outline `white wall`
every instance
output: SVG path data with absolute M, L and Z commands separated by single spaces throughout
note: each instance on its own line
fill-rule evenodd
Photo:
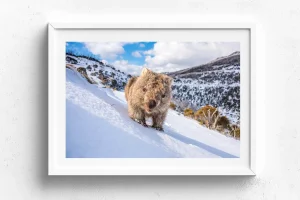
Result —
M 33 0 L 22 1 L 12 0 L 6 1 L 2 0 L 0 8 L 0 36 L 1 40 L 0 67 L 0 189 L 1 199 L 100 199 L 242 199 L 300 199 L 300 130 L 298 125 L 300 121 L 300 25 L 300 0 L 275 1 L 271 0 L 210 0 L 205 1 L 193 0 L 153 0 L 149 1 L 129 0 L 88 1 L 76 0 L 53 0 L 49 1 Z M 140 13 L 145 14 L 157 13 L 202 14 L 227 14 L 252 15 L 260 20 L 265 29 L 266 35 L 266 115 L 267 115 L 264 169 L 258 176 L 254 177 L 47 177 L 47 170 L 47 22 L 60 17 L 61 13 L 80 14 Z

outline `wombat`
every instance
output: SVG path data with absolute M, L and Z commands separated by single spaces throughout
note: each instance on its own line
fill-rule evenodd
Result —
M 168 109 L 170 104 L 171 96 L 171 90 L 172 78 L 166 75 L 154 72 L 144 67 L 139 77 L 132 77 L 126 85 L 125 90 L 125 96 L 128 103 L 128 109 L 129 117 L 146 127 L 147 127 L 146 120 L 147 117 L 151 117 L 153 122 L 152 127 L 158 130 L 163 131 L 163 124 L 167 114 Z

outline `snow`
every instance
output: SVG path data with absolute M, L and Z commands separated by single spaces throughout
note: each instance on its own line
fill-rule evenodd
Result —
M 66 69 L 66 157 L 71 158 L 221 158 L 234 158 L 239 157 L 240 151 L 240 141 L 230 137 L 227 137 L 217 132 L 208 129 L 200 125 L 194 120 L 185 117 L 170 109 L 164 125 L 165 132 L 161 132 L 151 128 L 146 128 L 135 122 L 128 117 L 127 110 L 127 105 L 123 91 L 114 91 L 101 85 L 91 84 L 86 81 L 79 73 L 71 69 Z
M 75 69 L 80 67 L 81 68 L 85 68 L 86 70 L 87 75 L 91 81 L 97 84 L 103 85 L 103 79 L 102 81 L 99 77 L 100 72 L 102 75 L 104 79 L 104 76 L 107 80 L 105 85 L 114 87 L 115 88 L 119 89 L 123 89 L 124 85 L 123 84 L 127 82 L 129 77 L 128 78 L 128 74 L 125 73 L 118 70 L 113 66 L 108 64 L 107 61 L 102 60 L 101 62 L 97 62 L 83 57 L 78 56 L 66 55 L 66 63 L 70 68 Z M 75 64 L 71 62 L 73 61 L 68 61 L 67 58 L 70 58 L 76 61 L 78 62 Z M 112 80 L 116 80 L 116 84 L 112 86 Z M 102 62 L 104 61 L 105 63 Z

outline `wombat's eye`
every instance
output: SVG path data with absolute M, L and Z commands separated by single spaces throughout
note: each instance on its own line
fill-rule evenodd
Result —
M 146 92 L 148 90 L 145 88 L 143 88 L 143 92 Z
M 162 98 L 165 98 L 165 94 L 164 95 L 163 93 Z

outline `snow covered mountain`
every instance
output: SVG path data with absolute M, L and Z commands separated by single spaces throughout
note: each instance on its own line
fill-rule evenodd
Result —
M 216 107 L 234 123 L 239 123 L 240 115 L 240 52 L 235 52 L 230 55 L 218 58 L 206 64 L 166 74 L 174 78 L 172 87 L 173 93 L 173 101 L 183 109 L 187 107 L 190 107 L 196 110 L 203 106 L 208 104 Z
M 117 69 L 113 66 L 103 61 L 101 61 L 91 58 L 84 56 L 78 56 L 67 54 L 66 57 L 66 67 L 75 69 L 83 75 L 88 81 L 89 82 L 93 84 L 97 84 L 101 83 L 102 84 L 110 87 L 117 90 L 123 90 L 127 82 L 131 76 L 131 75 L 125 73 Z
M 164 126 L 165 132 L 161 132 L 151 128 L 146 128 L 135 122 L 128 117 L 127 110 L 127 104 L 124 96 L 124 92 L 110 89 L 102 83 L 102 80 L 90 74 L 97 72 L 100 68 L 104 73 L 116 73 L 116 79 L 125 81 L 126 75 L 115 70 L 111 67 L 97 62 L 89 62 L 85 59 L 80 59 L 69 57 L 67 62 L 66 75 L 66 157 L 71 158 L 174 158 L 235 158 L 240 156 L 240 141 L 201 126 L 197 121 L 187 118 L 173 110 L 169 110 Z M 86 65 L 90 65 L 93 70 L 87 69 L 85 74 L 82 68 Z M 91 80 L 99 83 L 97 84 L 91 84 Z M 96 63 L 99 67 L 93 67 Z

